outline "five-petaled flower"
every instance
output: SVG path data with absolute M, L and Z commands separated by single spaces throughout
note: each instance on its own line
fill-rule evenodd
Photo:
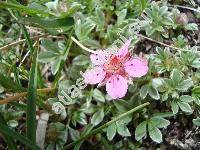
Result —
M 141 77 L 145 75 L 148 71 L 148 63 L 146 59 L 145 58 L 137 57 L 133 57 L 128 50 L 128 48 L 131 42 L 129 38 L 125 43 L 115 54 L 109 54 L 104 51 L 100 50 L 97 50 L 95 54 L 91 54 L 90 57 L 91 61 L 94 65 L 95 66 L 91 69 L 86 71 L 83 75 L 85 83 L 90 84 L 95 84 L 99 83 L 99 85 L 103 85 L 106 84 L 106 90 L 109 95 L 114 99 L 121 98 L 125 96 L 127 92 L 129 79 L 137 77 Z

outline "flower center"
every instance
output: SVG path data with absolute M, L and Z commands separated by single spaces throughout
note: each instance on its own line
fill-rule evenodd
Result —
M 112 55 L 108 61 L 109 62 L 107 62 L 104 64 L 104 68 L 107 73 L 117 73 L 123 70 L 123 68 L 122 61 L 116 56 Z

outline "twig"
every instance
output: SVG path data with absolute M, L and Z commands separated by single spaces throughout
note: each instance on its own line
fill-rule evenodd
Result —
M 173 7 L 176 6 L 174 7 L 182 8 L 194 11 L 200 13 L 200 10 L 193 8 L 185 6 L 177 5 L 168 5 Z
M 11 97 L 6 98 L 2 100 L 0 100 L 0 105 L 5 104 L 10 102 L 20 100 L 18 99 L 26 96 L 27 96 L 28 92 L 21 92 L 23 93 L 19 93 Z M 51 91 L 55 90 L 55 88 L 45 88 L 43 89 L 37 89 L 37 92 L 47 93 Z
M 166 47 L 168 47 L 176 50 L 181 51 L 191 52 L 191 50 L 182 49 L 177 47 L 172 46 L 158 41 L 152 39 L 141 34 L 139 34 L 135 33 L 136 36 L 146 39 L 155 43 L 157 43 Z M 199 53 L 197 50 L 196 53 Z M 194 50 L 193 52 L 195 52 Z
M 1 47 L 0 46 L 0 50 L 7 50 L 9 48 L 17 45 L 25 42 L 27 40 L 25 39 L 21 39 L 23 40 L 16 41 L 9 44 L 5 45 Z M 45 37 L 49 35 L 48 32 L 47 34 L 39 35 L 31 37 L 32 40 L 36 40 L 42 37 Z
M 103 129 L 107 127 L 113 123 L 114 123 L 119 120 L 125 117 L 126 116 L 127 116 L 140 109 L 145 107 L 151 103 L 148 102 L 143 104 L 142 104 L 122 114 L 110 121 L 104 124 L 96 129 L 93 130 L 89 133 L 84 136 L 83 136 L 76 141 L 73 142 L 65 146 L 63 149 L 69 149 L 76 144 L 85 139 L 91 136 L 92 135 L 96 134 L 102 130 Z
M 89 52 L 92 53 L 97 53 L 97 52 L 88 48 L 83 45 L 77 40 L 73 37 L 70 38 L 80 47 L 84 50 Z

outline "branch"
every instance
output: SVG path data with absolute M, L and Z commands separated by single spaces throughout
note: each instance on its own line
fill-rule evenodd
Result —
M 167 47 L 174 49 L 178 51 L 182 51 L 191 52 L 191 50 L 182 49 L 177 47 L 172 46 L 158 41 L 152 39 L 141 34 L 139 34 L 135 33 L 136 36 L 140 37 L 153 42 L 164 46 Z M 197 53 L 199 53 L 198 50 Z M 194 50 L 193 52 L 195 52 Z
M 16 41 L 9 44 L 5 45 L 1 47 L 0 46 L 0 50 L 7 50 L 9 48 L 17 45 L 25 42 L 27 40 L 25 39 L 21 39 L 23 40 Z M 31 37 L 32 40 L 36 40 L 42 37 L 45 37 L 49 35 L 48 32 L 47 34 L 39 35 Z
M 21 98 L 27 96 L 28 92 L 21 92 L 23 93 L 19 93 L 13 96 L 6 98 L 2 100 L 0 100 L 0 105 L 8 103 L 13 101 L 17 101 Z M 37 89 L 37 92 L 47 93 L 52 91 L 56 89 L 54 88 L 45 88 L 43 89 Z

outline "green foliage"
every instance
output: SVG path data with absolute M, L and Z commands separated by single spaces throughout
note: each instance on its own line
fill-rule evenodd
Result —
M 136 127 L 135 136 L 136 140 L 138 141 L 145 137 L 146 137 L 147 133 L 147 131 L 149 135 L 152 140 L 158 143 L 161 143 L 162 141 L 162 134 L 160 130 L 158 129 L 161 128 L 166 128 L 170 123 L 169 121 L 161 117 L 153 117 L 149 119 L 145 121 L 144 121 L 141 123 Z
M 21 1 L 9 0 L 5 2 L 0 2 L 0 27 L 0 99 L 5 99 L 12 96 L 17 96 L 22 92 L 27 92 L 28 96 L 16 97 L 14 102 L 7 103 L 0 100 L 0 132 L 9 149 L 16 149 L 16 140 L 34 149 L 39 149 L 35 144 L 35 135 L 37 123 L 36 119 L 43 112 L 48 112 L 50 116 L 48 121 L 44 146 L 48 150 L 70 149 L 72 147 L 77 150 L 89 145 L 91 149 L 140 149 L 152 142 L 162 143 L 167 135 L 172 117 L 177 122 L 183 124 L 182 119 L 192 121 L 196 126 L 200 126 L 199 110 L 200 102 L 200 56 L 198 42 L 198 28 L 199 10 L 175 7 L 176 1 L 159 1 L 137 0 L 127 1 L 115 0 L 98 1 L 94 0 L 76 1 L 69 0 L 41 1 Z M 103 85 L 85 85 L 82 72 L 92 67 L 90 53 L 85 51 L 71 40 L 73 35 L 80 43 L 91 50 L 106 49 L 115 46 L 119 47 L 129 38 L 133 38 L 129 50 L 133 55 L 137 54 L 148 59 L 148 73 L 140 78 L 133 78 L 133 85 L 130 81 L 127 94 L 121 99 L 113 100 L 107 93 Z M 50 92 L 38 93 L 37 89 L 47 87 L 56 88 Z M 55 104 L 61 104 L 59 114 L 52 110 Z M 180 5 L 192 5 L 187 2 L 180 1 Z M 198 4 L 192 3 L 196 8 Z M 27 137 L 23 136 L 27 131 Z

